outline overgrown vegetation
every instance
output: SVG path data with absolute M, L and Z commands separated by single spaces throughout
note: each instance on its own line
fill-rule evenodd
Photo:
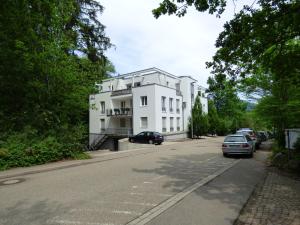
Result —
M 0 96 L 0 170 L 18 166 L 26 166 L 69 158 L 87 158 L 82 152 L 86 143 L 88 115 L 88 95 L 94 91 L 94 83 L 106 77 L 108 71 L 112 71 L 113 67 L 104 56 L 104 51 L 111 46 L 109 38 L 105 36 L 104 27 L 97 18 L 104 8 L 97 1 L 89 0 L 79 0 L 65 1 L 53 0 L 49 1 L 35 0 L 26 0 L 22 1 L 3 1 L 0 6 Z

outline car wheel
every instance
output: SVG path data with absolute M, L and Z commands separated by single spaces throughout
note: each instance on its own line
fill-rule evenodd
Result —
M 223 156 L 226 157 L 228 156 L 227 153 L 223 153 Z
M 149 144 L 153 144 L 153 140 L 149 140 Z
M 128 140 L 132 143 L 134 143 L 134 140 L 132 139 Z

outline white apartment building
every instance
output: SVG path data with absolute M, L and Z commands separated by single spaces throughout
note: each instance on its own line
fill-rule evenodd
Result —
M 207 113 L 208 109 L 207 98 L 205 94 L 205 89 L 199 85 L 196 80 L 189 76 L 176 76 L 162 70 L 155 68 L 151 68 L 117 76 L 109 79 L 103 80 L 101 84 L 96 84 L 99 89 L 99 93 L 90 95 L 89 131 L 90 135 L 90 145 L 106 135 L 114 135 L 127 136 L 133 134 L 137 134 L 143 131 L 156 131 L 168 136 L 186 136 L 188 129 L 188 120 L 191 114 L 192 106 L 197 95 L 199 94 L 202 105 L 203 111 Z

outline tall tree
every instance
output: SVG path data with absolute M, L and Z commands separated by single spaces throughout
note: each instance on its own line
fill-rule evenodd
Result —
M 189 124 L 191 135 L 196 136 L 202 136 L 206 134 L 207 134 L 208 128 L 208 120 L 207 115 L 203 112 L 202 107 L 201 101 L 200 100 L 199 95 L 197 95 L 194 105 L 192 109 L 192 115 L 190 119 L 190 124 Z
M 219 126 L 219 117 L 214 103 L 213 100 L 208 100 L 208 122 L 209 126 L 208 128 L 208 132 L 213 135 L 217 134 L 217 130 Z

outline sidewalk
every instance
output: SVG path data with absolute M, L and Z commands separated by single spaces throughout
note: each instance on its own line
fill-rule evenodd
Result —
M 235 224 L 236 225 L 300 225 L 300 177 L 294 177 L 279 171 L 275 168 L 268 168 L 266 178 L 256 188 L 253 194 L 248 201 L 241 213 Z

